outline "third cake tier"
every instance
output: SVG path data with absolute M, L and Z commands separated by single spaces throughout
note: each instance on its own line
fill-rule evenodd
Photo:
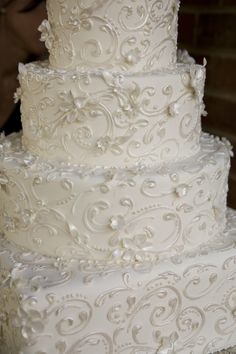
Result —
M 185 161 L 148 168 L 139 166 L 127 169 L 88 167 L 40 160 L 21 149 L 20 136 L 14 135 L 7 139 L 3 137 L 1 144 L 3 153 L 0 162 L 0 228 L 9 240 L 23 247 L 46 255 L 69 258 L 80 257 L 95 260 L 139 261 L 145 259 L 155 259 L 162 256 L 169 256 L 194 250 L 204 244 L 211 242 L 221 234 L 225 227 L 226 201 L 231 148 L 227 142 L 204 135 L 201 140 L 201 151 L 193 157 Z

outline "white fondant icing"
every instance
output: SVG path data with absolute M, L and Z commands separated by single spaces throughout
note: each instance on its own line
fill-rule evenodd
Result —
M 225 226 L 225 220 L 228 171 L 230 166 L 230 149 L 227 144 L 207 135 L 202 136 L 200 152 L 192 158 L 178 163 L 164 164 L 154 167 L 138 166 L 128 169 L 75 166 L 62 164 L 56 165 L 51 162 L 44 162 L 19 150 L 19 136 L 12 135 L 12 152 L 6 151 L 0 163 L 0 196 L 1 200 L 0 219 L 0 226 L 8 239 L 20 245 L 43 254 L 55 256 L 88 258 L 94 260 L 104 259 L 130 260 L 156 258 L 164 254 L 177 254 L 187 250 L 191 250 L 203 243 L 207 243 L 222 232 Z M 4 138 L 2 144 L 6 144 Z
M 42 38 L 50 52 L 50 62 L 53 67 L 64 68 L 73 68 L 77 66 L 81 69 L 102 68 L 133 72 L 144 71 L 148 72 L 163 67 L 169 67 L 174 65 L 176 61 L 177 31 L 177 17 L 179 5 L 179 1 L 175 0 L 102 0 L 89 1 L 81 0 L 47 0 L 49 22 L 45 20 L 39 28 L 42 33 Z
M 78 352 L 82 354 L 140 354 L 178 354 L 209 354 L 221 349 L 235 345 L 236 329 L 235 304 L 236 292 L 235 271 L 236 253 L 236 213 L 229 210 L 228 217 L 228 227 L 224 235 L 224 241 L 220 243 L 213 243 L 199 253 L 171 259 L 155 264 L 147 263 L 123 267 L 107 264 L 100 265 L 83 261 L 67 264 L 62 261 L 38 256 L 29 252 L 24 253 L 1 238 L 0 244 L 0 260 L 1 264 L 0 275 L 0 353 L 49 354 L 73 354 Z
M 48 68 L 47 64 L 35 63 L 20 68 L 21 98 L 22 105 L 23 141 L 25 147 L 30 151 L 46 159 L 56 159 L 68 161 L 75 163 L 84 163 L 109 166 L 126 166 L 141 163 L 149 164 L 184 159 L 197 153 L 199 149 L 199 141 L 201 129 L 200 119 L 203 108 L 202 102 L 205 78 L 205 67 L 193 65 L 178 65 L 175 70 L 165 70 L 150 74 L 128 74 L 112 73 L 107 71 L 99 72 L 78 72 L 56 71 Z

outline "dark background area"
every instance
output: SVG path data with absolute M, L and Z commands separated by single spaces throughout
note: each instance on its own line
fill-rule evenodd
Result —
M 179 47 L 187 49 L 197 62 L 202 64 L 204 56 L 207 60 L 207 76 L 205 98 L 206 108 L 208 112 L 208 116 L 202 118 L 203 130 L 219 136 L 224 136 L 228 138 L 233 145 L 236 156 L 236 0 L 182 0 L 179 21 Z M 233 157 L 229 183 L 230 189 L 229 191 L 228 204 L 232 207 L 236 208 L 236 158 Z

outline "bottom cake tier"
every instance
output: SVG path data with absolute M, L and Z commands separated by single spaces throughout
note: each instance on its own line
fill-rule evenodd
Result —
M 136 263 L 131 266 L 107 265 L 85 261 L 63 261 L 63 259 L 48 258 L 24 251 L 11 244 L 2 237 L 0 243 L 0 354 L 123 354 L 207 354 L 232 347 L 236 344 L 236 211 L 228 210 L 228 225 L 221 242 L 209 245 L 197 252 L 167 259 L 155 264 L 145 263 Z

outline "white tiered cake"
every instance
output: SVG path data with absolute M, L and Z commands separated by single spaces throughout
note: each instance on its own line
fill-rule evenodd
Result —
M 21 99 L 23 133 L 0 138 L 0 229 L 3 235 L 0 242 L 0 354 L 176 354 L 208 354 L 236 344 L 236 213 L 226 208 L 231 149 L 229 142 L 201 133 L 201 115 L 205 113 L 203 101 L 205 74 L 205 66 L 195 65 L 189 58 L 189 63 L 176 63 L 178 0 L 47 0 L 48 17 L 39 28 L 50 54 L 49 62 L 38 62 L 19 66 L 20 87 L 16 96 Z

